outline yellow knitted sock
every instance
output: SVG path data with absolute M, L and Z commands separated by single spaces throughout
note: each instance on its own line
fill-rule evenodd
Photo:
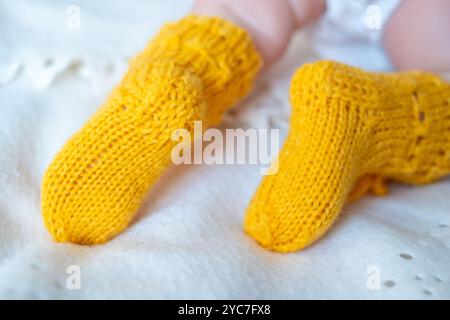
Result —
M 412 184 L 421 184 L 431 182 L 450 173 L 450 86 L 432 74 L 416 72 L 393 74 L 370 73 L 336 63 L 324 61 L 303 66 L 294 76 L 291 88 L 291 103 L 293 107 L 289 134 L 279 156 L 279 173 L 265 177 L 249 205 L 245 221 L 245 230 L 264 247 L 281 252 L 288 252 L 298 250 L 310 244 L 326 232 L 338 215 L 347 199 L 358 197 L 370 189 L 376 193 L 384 193 L 383 180 L 389 179 Z
M 105 242 L 126 228 L 130 222 L 147 192 L 171 161 L 171 149 L 177 142 L 170 141 L 173 130 L 184 128 L 193 131 L 193 121 L 202 120 L 205 127 L 219 123 L 224 112 L 249 91 L 260 64 L 260 58 L 246 32 L 230 23 L 218 18 L 190 16 L 176 23 L 166 25 L 141 54 L 132 61 L 128 73 L 106 102 L 81 130 L 72 137 L 58 154 L 46 172 L 43 183 L 42 202 L 44 223 L 56 241 L 83 244 L 95 244 Z

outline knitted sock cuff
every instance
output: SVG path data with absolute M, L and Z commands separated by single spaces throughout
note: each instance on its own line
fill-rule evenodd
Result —
M 206 120 L 212 124 L 219 123 L 224 112 L 249 92 L 261 64 L 261 59 L 253 44 L 252 40 L 246 31 L 235 25 L 223 19 L 212 17 L 203 17 L 191 15 L 177 22 L 166 24 L 136 60 L 140 62 L 155 63 L 162 60 L 169 61 L 200 78 L 204 89 L 204 94 L 209 106 L 206 112 Z
M 447 174 L 450 155 L 449 147 L 450 145 L 450 132 L 449 128 L 450 110 L 450 84 L 444 80 L 435 75 L 427 73 L 411 72 L 417 79 L 416 89 L 411 97 L 411 101 L 414 120 L 411 128 L 413 132 L 413 140 L 409 146 L 408 155 L 408 165 L 413 170 L 420 173 L 420 178 L 416 183 L 424 183 L 436 180 L 436 176 L 443 176 Z

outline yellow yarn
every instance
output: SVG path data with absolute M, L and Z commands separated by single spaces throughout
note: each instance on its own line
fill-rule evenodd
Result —
M 326 232 L 338 215 L 347 199 L 356 198 L 370 190 L 377 194 L 384 194 L 386 190 L 384 180 L 388 179 L 411 184 L 421 184 L 434 181 L 450 173 L 450 86 L 432 74 L 416 72 L 393 74 L 369 73 L 344 65 L 326 61 L 306 65 L 296 72 L 291 85 L 291 103 L 293 107 L 290 131 L 279 157 L 279 174 L 265 177 L 249 205 L 245 221 L 245 230 L 264 247 L 281 252 L 289 252 L 301 249 L 310 244 Z
M 230 23 L 217 18 L 190 16 L 176 23 L 166 25 L 142 53 L 131 62 L 128 73 L 106 102 L 81 130 L 74 135 L 57 155 L 45 174 L 42 190 L 42 206 L 45 225 L 56 241 L 83 244 L 95 244 L 105 242 L 126 228 L 134 216 L 146 193 L 170 162 L 171 149 L 177 143 L 170 140 L 173 130 L 183 128 L 193 131 L 193 121 L 204 120 L 204 126 L 217 124 L 225 111 L 249 91 L 260 64 L 260 58 L 246 32 Z

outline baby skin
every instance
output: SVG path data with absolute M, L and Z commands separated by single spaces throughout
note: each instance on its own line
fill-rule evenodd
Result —
M 282 56 L 294 31 L 316 21 L 326 9 L 325 1 L 319 0 L 198 0 L 193 9 L 193 14 L 175 23 L 167 24 L 139 55 L 134 58 L 126 75 L 97 113 L 71 138 L 57 155 L 44 176 L 42 195 L 44 223 L 56 241 L 90 245 L 106 242 L 124 230 L 130 223 L 148 191 L 170 164 L 171 151 L 176 143 L 171 140 L 172 133 L 181 127 L 192 132 L 194 121 L 203 121 L 205 127 L 218 124 L 226 111 L 249 92 L 262 67 L 268 68 Z M 431 182 L 450 174 L 450 85 L 431 73 L 414 71 L 389 74 L 371 73 L 330 61 L 323 61 L 302 66 L 293 77 L 290 95 L 292 110 L 289 134 L 280 152 L 278 173 L 264 178 L 247 209 L 244 230 L 265 248 L 281 252 L 292 252 L 308 246 L 325 233 L 342 210 L 345 203 L 370 191 L 376 194 L 385 194 L 387 179 L 417 185 Z M 421 1 L 412 0 L 402 3 L 387 25 L 384 38 L 387 51 L 397 69 L 450 70 L 450 48 L 448 44 L 449 18 L 448 2 L 444 0 Z M 433 50 L 425 31 L 413 40 L 403 40 L 408 30 L 403 27 L 422 13 L 424 5 L 441 6 L 433 18 L 424 13 L 423 20 L 442 21 L 439 29 L 434 23 L 428 31 L 441 38 L 435 45 L 436 52 L 403 58 L 408 47 L 428 45 L 429 51 Z

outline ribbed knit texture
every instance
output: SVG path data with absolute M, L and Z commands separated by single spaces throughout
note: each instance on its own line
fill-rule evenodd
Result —
M 171 135 L 177 129 L 185 128 L 192 131 L 194 120 L 204 121 L 203 128 L 219 123 L 225 111 L 248 93 L 260 65 L 260 58 L 246 32 L 230 23 L 218 18 L 190 16 L 176 23 L 166 25 L 141 54 L 131 62 L 129 70 L 120 84 L 113 92 L 106 102 L 81 130 L 74 135 L 57 155 L 45 174 L 42 189 L 42 208 L 45 225 L 56 241 L 83 244 L 96 244 L 105 242 L 126 228 L 134 216 L 147 192 L 171 161 L 171 150 L 178 142 L 171 141 Z
M 299 250 L 310 244 L 326 232 L 341 211 L 346 200 L 356 198 L 369 191 L 379 194 L 387 192 L 384 181 L 388 179 L 411 184 L 422 184 L 434 181 L 450 173 L 450 85 L 431 74 L 416 72 L 393 74 L 370 73 L 337 63 L 324 61 L 307 65 L 298 70 L 292 81 L 291 92 L 292 115 L 289 134 L 279 156 L 279 173 L 264 178 L 249 206 L 245 221 L 245 230 L 264 247 L 281 252 L 289 252 Z

